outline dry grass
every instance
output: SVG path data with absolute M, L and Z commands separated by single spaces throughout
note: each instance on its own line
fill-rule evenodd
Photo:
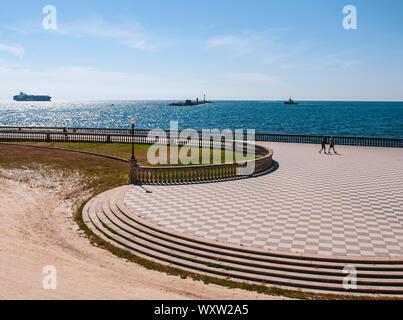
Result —
M 4 144 L 0 144 L 0 167 L 8 169 L 26 169 L 44 172 L 44 168 L 49 171 L 58 171 L 65 179 L 75 175 L 80 175 L 84 181 L 82 184 L 82 191 L 87 191 L 92 194 L 96 193 L 100 193 L 109 189 L 126 184 L 128 177 L 128 165 L 124 163 L 109 159 L 77 153 L 62 151 L 28 147 L 26 146 L 15 146 Z
M 124 159 L 127 159 L 131 157 L 131 144 L 109 143 L 87 143 L 65 142 L 21 142 L 16 144 L 50 147 L 66 149 L 96 153 L 108 155 Z M 148 166 L 152 166 L 148 160 L 148 152 L 151 145 L 135 145 L 135 155 L 140 165 Z M 187 152 L 189 157 L 191 152 L 199 151 L 199 160 L 202 164 L 202 151 L 209 152 L 210 156 L 210 164 L 213 164 L 213 153 L 210 149 L 196 148 L 191 148 L 191 151 Z M 179 166 L 184 165 L 175 157 L 171 157 L 171 148 L 167 147 L 167 153 L 168 165 L 174 165 L 172 160 L 177 160 Z M 233 161 L 236 160 L 236 156 L 241 156 L 241 153 L 233 152 L 230 156 Z M 221 151 L 221 163 L 225 162 L 225 151 Z M 177 154 L 181 149 L 175 148 L 173 154 Z M 247 156 L 247 160 L 253 159 L 253 156 Z

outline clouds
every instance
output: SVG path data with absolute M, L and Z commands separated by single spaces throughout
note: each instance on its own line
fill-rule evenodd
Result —
M 10 53 L 15 56 L 21 58 L 24 56 L 25 52 L 25 48 L 21 47 L 23 46 L 15 45 L 14 46 L 10 45 L 0 44 L 0 51 L 2 51 Z
M 234 81 L 234 82 L 246 85 L 257 85 L 262 86 L 271 85 L 277 83 L 278 83 L 279 79 L 277 77 L 271 76 L 261 73 L 227 73 L 229 74 L 225 74 L 225 77 L 230 80 Z
M 194 98 L 205 92 L 208 94 L 215 86 L 210 87 L 200 79 L 188 74 L 178 74 L 170 73 L 169 75 L 152 72 L 146 73 L 127 71 L 116 71 L 107 67 L 92 68 L 83 66 L 66 65 L 54 68 L 33 68 L 26 66 L 11 66 L 4 62 L 0 61 L 0 99 L 9 100 L 12 96 L 21 91 L 34 94 L 48 94 L 52 96 L 54 101 L 67 100 L 167 100 Z
M 160 77 L 146 74 L 135 74 L 123 72 L 107 71 L 93 68 L 78 66 L 65 66 L 37 71 L 23 66 L 16 66 L 8 65 L 1 61 L 0 62 L 0 77 L 7 77 L 8 81 L 18 80 L 23 78 L 27 82 L 39 82 L 50 83 L 54 82 L 61 83 L 65 83 L 70 82 L 74 84 L 86 84 L 90 85 L 103 84 L 122 84 L 126 83 L 130 86 L 141 83 L 154 82 L 152 81 L 160 80 Z
M 115 40 L 131 48 L 146 51 L 155 51 L 158 47 L 158 43 L 153 43 L 151 34 L 145 31 L 143 27 L 138 23 L 132 22 L 126 24 L 114 25 L 107 24 L 101 17 L 96 17 L 94 18 L 77 22 L 65 24 L 60 24 L 55 33 L 66 36 L 89 37 L 95 37 Z
M 225 35 L 220 35 L 214 36 L 209 39 L 205 42 L 205 47 L 208 49 L 216 49 L 227 50 L 232 53 L 238 56 L 242 56 L 254 53 L 259 49 L 269 45 L 273 43 L 273 36 L 268 32 L 244 32 L 239 34 Z
M 293 34 L 290 29 L 277 27 L 264 30 L 246 31 L 237 34 L 213 36 L 205 42 L 205 48 L 209 50 L 221 50 L 227 57 L 239 60 L 243 60 L 245 64 L 253 66 L 255 68 L 259 67 L 262 70 L 269 70 L 270 73 L 279 72 L 289 69 L 295 69 L 305 65 L 312 55 L 310 53 L 315 49 L 314 40 L 305 38 L 292 41 Z
M 1 96 L 6 98 L 21 90 L 48 93 L 58 99 L 70 98 L 97 99 L 121 98 L 142 99 L 194 98 L 204 92 L 213 99 L 266 99 L 287 97 L 292 93 L 300 98 L 304 94 L 313 97 L 318 94 L 317 86 L 324 83 L 323 78 L 336 79 L 343 84 L 342 74 L 351 69 L 356 77 L 370 60 L 354 49 L 350 52 L 339 53 L 347 44 L 321 37 L 317 32 L 301 32 L 296 25 L 287 22 L 287 28 L 272 28 L 285 24 L 281 19 L 255 22 L 255 16 L 243 21 L 236 20 L 224 21 L 206 16 L 197 20 L 188 12 L 171 14 L 138 8 L 136 12 L 110 10 L 102 11 L 102 6 L 81 11 L 76 14 L 61 7 L 57 30 L 44 30 L 40 22 L 43 17 L 39 11 L 36 17 L 28 14 L 20 23 L 13 19 L 2 21 L 5 25 L 0 46 L 0 58 Z M 328 95 L 337 89 L 336 80 L 332 86 L 328 85 Z M 201 29 L 200 24 L 207 25 Z
M 11 66 L 4 62 L 0 61 L 0 79 L 7 79 L 7 81 L 1 81 L 0 96 L 6 100 L 17 92 L 26 91 L 30 93 L 51 95 L 55 101 L 62 100 L 72 100 L 81 99 L 85 100 L 142 99 L 183 99 L 200 96 L 204 92 L 215 99 L 227 99 L 231 97 L 242 99 L 264 98 L 264 95 L 257 96 L 259 88 L 265 88 L 265 92 L 274 88 L 278 85 L 276 77 L 261 73 L 229 73 L 217 74 L 213 79 L 197 78 L 188 74 L 171 74 L 167 75 L 111 71 L 103 68 L 92 68 L 80 66 L 64 66 L 55 68 L 35 69 L 24 66 Z
M 50 33 L 50 34 L 69 37 L 89 37 L 116 41 L 125 46 L 135 49 L 145 51 L 155 51 L 166 43 L 161 41 L 157 41 L 152 33 L 145 30 L 143 26 L 139 23 L 132 21 L 125 23 L 119 22 L 121 23 L 112 24 L 107 22 L 100 16 L 92 16 L 78 21 L 62 22 L 59 21 L 55 30 L 45 30 L 37 23 L 26 21 L 22 24 L 18 26 L 7 26 L 7 29 L 25 36 L 30 35 Z
M 305 65 L 306 68 L 312 70 L 339 70 L 357 68 L 361 67 L 365 63 L 365 59 L 357 55 L 352 52 L 348 52 L 342 51 L 344 52 L 340 52 L 331 54 L 324 56 L 319 56 L 314 58 L 310 64 Z
M 236 49 L 243 48 L 241 49 L 249 48 L 253 47 L 256 40 L 260 38 L 256 35 L 220 35 L 211 38 L 207 40 L 206 45 L 209 48 L 225 48 Z
M 245 31 L 237 34 L 217 35 L 210 38 L 205 42 L 205 49 L 210 50 L 220 51 L 219 58 L 229 58 L 238 60 L 242 65 L 243 71 L 245 65 L 251 66 L 256 70 L 260 70 L 274 74 L 283 74 L 288 70 L 333 70 L 351 68 L 359 68 L 365 61 L 355 53 L 354 50 L 346 51 L 335 50 L 334 47 L 330 47 L 323 42 L 316 39 L 306 38 L 300 38 L 294 41 L 291 40 L 292 35 L 289 29 L 277 28 L 261 31 Z M 239 79 L 241 75 L 243 79 L 269 80 L 258 77 L 256 73 L 244 73 L 244 74 L 235 74 Z

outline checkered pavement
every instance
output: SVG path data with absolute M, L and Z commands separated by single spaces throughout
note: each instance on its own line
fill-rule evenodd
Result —
M 274 159 L 279 163 L 279 168 L 270 174 L 250 179 L 202 184 L 167 186 L 134 186 L 125 194 L 125 204 L 132 212 L 154 224 L 187 234 L 227 243 L 264 249 L 331 256 L 363 256 L 374 257 L 403 256 L 403 150 L 375 148 L 340 146 L 335 148 L 341 155 L 330 155 L 317 154 L 321 146 L 298 144 L 271 143 L 267 145 L 274 150 Z

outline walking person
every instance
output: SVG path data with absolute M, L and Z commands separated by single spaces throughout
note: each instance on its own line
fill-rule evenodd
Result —
M 330 155 L 330 152 L 333 148 L 334 153 L 337 154 L 336 149 L 335 151 L 335 146 L 334 137 L 332 136 L 330 140 L 330 146 L 328 152 Z
M 322 147 L 320 151 L 319 152 L 320 154 L 323 150 L 326 155 L 326 137 L 322 137 L 321 147 L 322 145 Z

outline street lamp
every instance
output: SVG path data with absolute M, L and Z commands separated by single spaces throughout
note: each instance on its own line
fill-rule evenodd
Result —
M 134 152 L 134 139 L 135 127 L 136 121 L 135 119 L 131 119 L 130 122 L 132 126 L 131 134 L 132 136 L 132 155 L 131 159 L 133 160 L 135 159 Z
M 136 120 L 135 119 L 131 119 L 130 122 L 132 126 L 131 130 L 132 154 L 131 159 L 129 159 L 129 176 L 128 183 L 131 184 L 135 184 L 137 181 L 137 160 L 135 159 L 134 152 L 134 137 Z

